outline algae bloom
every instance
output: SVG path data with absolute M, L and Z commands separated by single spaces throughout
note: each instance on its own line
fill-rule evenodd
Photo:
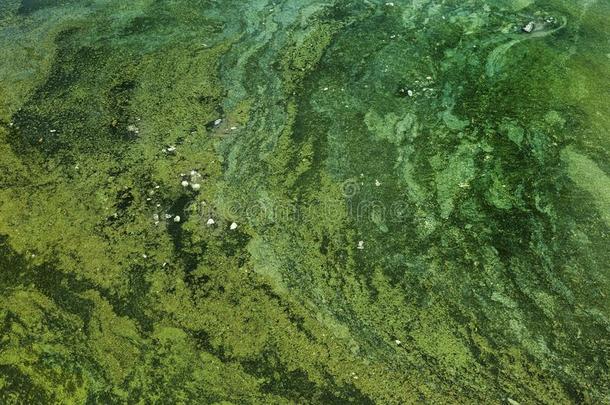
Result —
M 610 2 L 604 0 L 136 0 L 0 0 L 0 404 L 610 404 Z

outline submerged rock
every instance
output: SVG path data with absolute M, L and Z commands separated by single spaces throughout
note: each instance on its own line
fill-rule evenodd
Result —
M 522 31 L 526 33 L 531 33 L 535 28 L 535 23 L 532 21 L 530 21 L 530 22 L 523 27 L 522 26 Z

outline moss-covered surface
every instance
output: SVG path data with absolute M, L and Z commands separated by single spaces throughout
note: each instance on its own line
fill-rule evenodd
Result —
M 609 2 L 589 0 L 346 1 L 290 0 L 212 1 L 8 0 L 0 2 L 0 341 L 0 403 L 201 403 L 234 404 L 610 403 L 610 90 Z M 521 32 L 527 22 L 535 21 L 534 32 Z

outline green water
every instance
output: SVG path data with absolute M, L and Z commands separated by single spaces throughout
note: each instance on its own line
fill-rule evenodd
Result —
M 1 0 L 0 11 L 0 404 L 414 404 L 610 404 L 610 3 L 606 0 L 458 0 L 244 0 Z

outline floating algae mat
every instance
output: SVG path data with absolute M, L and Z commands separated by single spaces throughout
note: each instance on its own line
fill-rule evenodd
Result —
M 610 2 L 603 0 L 173 0 L 1 0 L 0 17 L 0 404 L 529 404 L 610 404 Z

